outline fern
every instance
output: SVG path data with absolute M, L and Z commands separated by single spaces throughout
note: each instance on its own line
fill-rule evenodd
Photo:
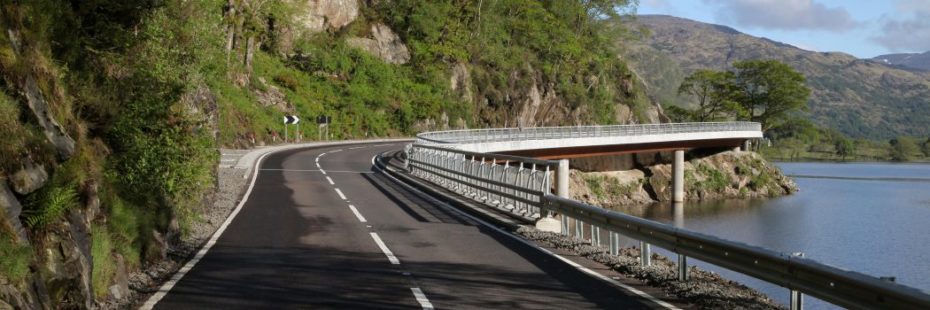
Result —
M 64 187 L 53 187 L 43 191 L 33 198 L 28 201 L 29 208 L 23 212 L 24 221 L 26 225 L 32 228 L 39 228 L 44 226 L 59 218 L 67 210 L 77 205 L 77 194 L 73 186 L 66 186 Z

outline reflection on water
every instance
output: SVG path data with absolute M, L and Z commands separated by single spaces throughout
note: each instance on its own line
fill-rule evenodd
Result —
M 677 208 L 670 204 L 658 204 L 617 208 L 615 210 L 735 241 L 761 246 L 785 253 L 804 252 L 806 257 L 825 263 L 877 276 L 896 276 L 897 282 L 926 291 L 930 289 L 930 183 L 895 179 L 930 178 L 930 165 L 923 164 L 825 163 L 784 163 L 778 165 L 786 174 L 837 177 L 843 178 L 796 178 L 802 191 L 794 195 L 767 200 L 733 200 L 693 203 Z M 761 290 L 783 303 L 787 303 L 788 293 L 786 289 L 699 262 L 695 264 Z M 812 309 L 831 308 L 828 304 L 807 297 L 805 306 Z

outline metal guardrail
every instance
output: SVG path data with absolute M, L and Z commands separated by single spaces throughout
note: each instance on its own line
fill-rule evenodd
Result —
M 471 198 L 486 205 L 497 208 L 517 216 L 529 219 L 539 217 L 541 197 L 549 192 L 551 175 L 557 162 L 553 161 L 522 158 L 514 156 L 478 153 L 435 147 L 415 145 L 407 149 L 407 163 L 414 175 L 449 189 L 463 196 Z
M 684 132 L 688 127 L 698 131 L 759 130 L 758 123 L 706 123 L 702 124 L 679 124 L 602 126 L 608 129 L 596 130 L 593 126 L 544 128 L 474 130 L 469 133 L 465 131 L 450 131 L 420 134 L 415 144 L 409 145 L 406 151 L 408 168 L 413 175 L 453 191 L 463 196 L 527 220 L 537 219 L 549 211 L 561 214 L 563 234 L 585 237 L 584 226 L 590 227 L 588 238 L 594 244 L 601 245 L 601 229 L 608 230 L 610 238 L 609 252 L 616 255 L 618 251 L 618 234 L 641 241 L 642 265 L 649 265 L 649 243 L 679 254 L 679 280 L 687 281 L 687 257 L 691 257 L 788 288 L 792 291 L 792 308 L 801 308 L 799 291 L 843 307 L 862 309 L 930 309 L 930 295 L 919 290 L 856 272 L 841 269 L 800 257 L 706 235 L 582 203 L 578 201 L 551 195 L 552 177 L 558 162 L 513 156 L 471 152 L 452 149 L 455 143 L 466 143 L 523 139 L 540 139 L 597 136 L 627 132 L 634 134 L 654 134 Z M 569 219 L 574 221 L 574 233 L 570 230 Z M 505 137 L 509 133 L 517 133 L 518 137 Z M 566 131 L 568 128 L 583 128 L 577 131 Z
M 705 123 L 674 123 L 650 124 L 591 126 L 551 127 L 517 128 L 483 129 L 471 129 L 429 132 L 418 134 L 416 143 L 421 145 L 434 144 L 469 143 L 500 141 L 531 140 L 575 138 L 646 135 L 727 131 L 761 131 L 761 124 L 753 122 L 709 122 Z

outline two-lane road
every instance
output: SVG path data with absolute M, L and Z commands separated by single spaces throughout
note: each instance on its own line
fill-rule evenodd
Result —
M 281 152 L 270 155 L 262 162 L 253 190 L 239 213 L 208 253 L 155 306 L 162 309 L 203 308 L 441 308 L 535 308 L 558 309 L 593 308 L 655 308 L 651 304 L 609 284 L 593 278 L 558 260 L 444 206 L 437 206 L 402 188 L 372 170 L 372 157 L 380 152 L 403 148 L 400 143 L 320 147 Z

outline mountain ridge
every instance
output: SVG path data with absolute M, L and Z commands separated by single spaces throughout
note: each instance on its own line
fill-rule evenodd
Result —
M 913 70 L 930 71 L 930 51 L 922 53 L 897 53 L 881 55 L 871 58 L 873 60 L 886 64 L 905 69 Z
M 756 59 L 774 59 L 787 63 L 807 77 L 807 84 L 813 91 L 809 102 L 810 118 L 816 123 L 837 129 L 850 136 L 860 138 L 885 139 L 901 135 L 930 136 L 930 121 L 930 72 L 903 69 L 886 65 L 870 59 L 861 59 L 842 52 L 818 52 L 805 50 L 792 45 L 735 31 L 729 27 L 664 15 L 639 15 L 634 22 L 640 26 L 649 29 L 648 36 L 626 48 L 625 57 L 631 58 L 632 66 L 648 87 L 650 96 L 665 104 L 688 105 L 688 99 L 676 95 L 677 87 L 686 75 L 698 69 L 727 70 L 734 61 Z

